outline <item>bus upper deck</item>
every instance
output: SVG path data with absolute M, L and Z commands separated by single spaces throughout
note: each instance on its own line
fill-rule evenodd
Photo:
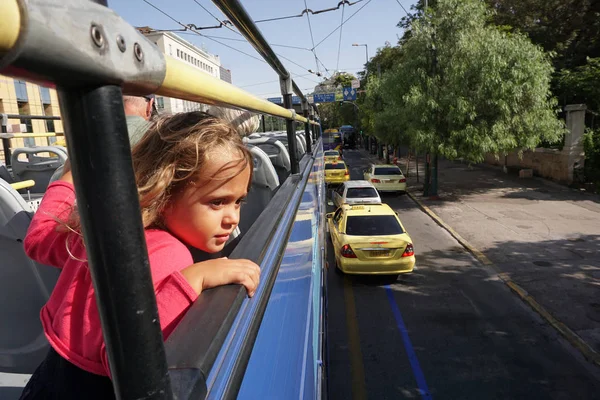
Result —
M 155 45 L 103 4 L 74 0 L 45 2 L 10 0 L 0 3 L 0 73 L 57 88 L 78 203 L 87 205 L 80 208 L 82 226 L 115 393 L 118 399 L 163 399 L 295 397 L 320 398 L 324 376 L 323 337 L 324 192 L 322 152 L 316 109 L 310 105 L 239 2 L 228 0 L 214 2 L 280 76 L 284 104 L 283 108 L 200 72 L 161 53 Z M 152 93 L 210 104 L 241 108 L 286 119 L 287 146 L 279 146 L 280 156 L 263 151 L 258 139 L 249 138 L 248 145 L 262 150 L 254 152 L 256 177 L 265 181 L 251 188 L 249 198 L 265 182 L 279 183 L 268 187 L 267 201 L 253 208 L 252 220 L 243 226 L 242 237 L 228 257 L 250 259 L 261 266 L 261 283 L 253 299 L 247 299 L 245 289 L 235 284 L 204 291 L 165 343 L 163 343 L 150 273 L 123 109 L 122 94 L 141 95 Z M 31 373 L 47 347 L 36 316 L 58 276 L 57 271 L 29 260 L 23 253 L 22 243 L 33 209 L 9 182 L 0 179 L 0 203 L 3 213 L 0 282 L 10 301 L 3 304 L 0 352 L 0 370 L 9 373 Z M 303 116 L 297 115 L 292 106 L 292 92 L 302 98 Z M 304 124 L 304 142 L 296 135 L 294 121 Z M 275 180 L 271 171 L 278 166 L 289 170 Z

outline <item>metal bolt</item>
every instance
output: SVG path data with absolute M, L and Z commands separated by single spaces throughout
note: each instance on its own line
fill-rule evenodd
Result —
M 137 60 L 141 62 L 143 61 L 144 55 L 140 44 L 136 42 L 135 44 L 134 42 L 134 53 Z
M 126 44 L 124 38 L 120 35 L 118 35 L 116 41 L 117 39 L 117 45 L 121 52 L 125 52 L 126 48 Z
M 90 31 L 91 37 L 95 45 L 100 48 L 104 45 L 104 38 L 101 30 L 99 26 L 93 24 Z

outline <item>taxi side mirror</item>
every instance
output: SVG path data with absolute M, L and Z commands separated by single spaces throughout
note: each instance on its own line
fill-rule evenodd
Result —
M 327 220 L 328 219 L 333 217 L 333 213 L 327 213 L 326 216 Z

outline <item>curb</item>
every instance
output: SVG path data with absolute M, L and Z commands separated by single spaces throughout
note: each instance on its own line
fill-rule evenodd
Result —
M 410 192 L 406 192 L 408 196 L 431 218 L 439 225 L 446 230 L 467 250 L 481 263 L 486 266 L 491 266 L 498 274 L 498 276 L 510 289 L 514 293 L 524 302 L 527 304 L 555 329 L 575 348 L 589 361 L 600 367 L 600 354 L 593 349 L 590 345 L 563 323 L 557 319 L 540 304 L 524 289 L 510 279 L 507 273 L 499 272 L 495 264 L 480 251 L 473 246 L 447 224 L 428 207 L 426 206 Z

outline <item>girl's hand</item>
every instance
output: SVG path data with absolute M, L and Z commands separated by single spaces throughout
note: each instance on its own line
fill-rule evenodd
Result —
M 230 259 L 224 257 L 219 259 L 209 260 L 194 264 L 182 270 L 181 273 L 199 295 L 205 289 L 230 284 L 240 284 L 246 287 L 249 297 L 253 296 L 259 283 L 260 269 L 256 264 L 249 260 L 243 259 Z

